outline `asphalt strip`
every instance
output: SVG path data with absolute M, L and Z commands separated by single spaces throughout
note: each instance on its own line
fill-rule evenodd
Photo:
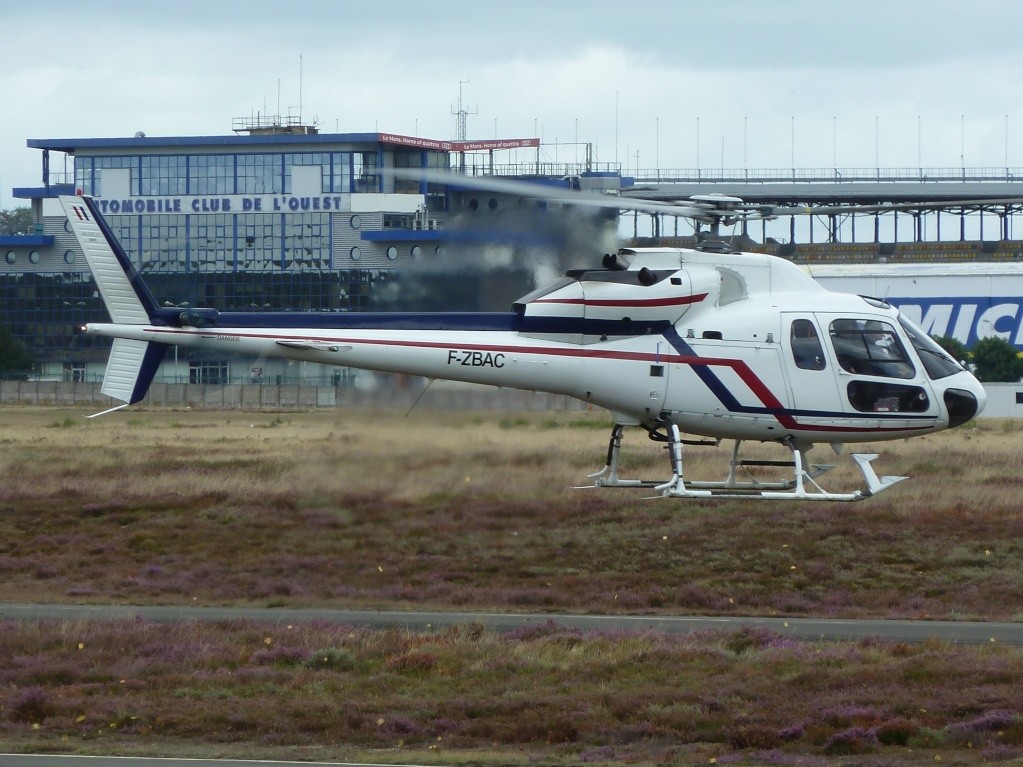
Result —
M 1023 647 L 1023 623 L 988 622 L 714 616 L 583 615 L 535 613 L 385 611 L 306 608 L 274 608 L 194 606 L 85 605 L 0 603 L 0 620 L 121 620 L 137 618 L 153 622 L 238 620 L 275 623 L 323 621 L 359 627 L 378 628 L 397 627 L 420 631 L 476 623 L 497 631 L 508 631 L 550 623 L 583 631 L 607 631 L 683 633 L 704 630 L 737 630 L 749 627 L 768 629 L 781 635 L 804 641 L 855 641 L 866 638 L 915 643 L 933 639 L 964 644 L 1001 643 Z

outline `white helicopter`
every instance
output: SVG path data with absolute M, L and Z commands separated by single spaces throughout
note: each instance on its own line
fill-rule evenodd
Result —
M 783 259 L 761 254 L 722 252 L 728 249 L 630 248 L 605 256 L 601 268 L 576 270 L 518 300 L 507 313 L 229 313 L 210 308 L 161 308 L 89 198 L 81 196 L 60 198 L 93 273 L 112 322 L 85 324 L 82 331 L 115 339 L 101 391 L 123 403 L 97 416 L 142 401 L 166 349 L 173 345 L 211 347 L 258 357 L 273 357 L 562 394 L 608 409 L 615 417 L 604 467 L 590 477 L 593 487 L 645 487 L 664 497 L 856 501 L 881 492 L 906 477 L 877 475 L 870 464 L 877 454 L 853 453 L 866 487 L 847 492 L 826 491 L 816 479 L 835 466 L 809 463 L 807 453 L 815 443 L 827 443 L 839 454 L 844 444 L 909 438 L 959 426 L 976 416 L 985 404 L 985 391 L 977 379 L 914 324 L 882 300 L 826 291 L 799 267 Z M 564 195 L 568 203 L 662 212 L 711 224 L 712 236 L 720 224 L 775 215 L 778 211 L 744 207 L 738 198 L 707 195 L 683 206 L 589 195 Z M 667 447 L 668 477 L 660 481 L 622 478 L 618 473 L 623 431 L 636 425 Z M 726 477 L 716 482 L 686 480 L 682 446 L 718 444 L 721 440 L 734 440 Z M 442 174 L 450 184 L 549 197 L 552 190 L 522 182 L 473 179 Z M 789 450 L 788 461 L 747 460 L 739 454 L 743 441 L 776 442 Z M 788 476 L 763 482 L 745 469 L 751 466 L 786 467 Z

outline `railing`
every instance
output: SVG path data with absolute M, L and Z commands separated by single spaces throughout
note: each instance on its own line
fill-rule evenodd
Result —
M 810 168 L 754 169 L 719 168 L 649 169 L 625 170 L 624 175 L 634 177 L 638 182 L 717 183 L 831 183 L 854 182 L 1019 182 L 1023 181 L 1023 168 L 1007 167 L 983 167 L 969 168 L 961 167 L 913 168 L 862 168 Z
M 558 178 L 595 173 L 618 174 L 642 183 L 853 183 L 876 182 L 917 182 L 921 183 L 980 182 L 1023 183 L 1023 167 L 1003 167 L 867 168 L 796 168 L 788 169 L 730 168 L 633 169 L 623 168 L 619 163 L 551 162 L 544 161 L 534 162 L 489 164 L 484 157 L 472 155 L 466 158 L 464 172 L 471 176 L 538 176 Z M 74 185 L 74 172 L 50 172 L 47 185 Z M 460 158 L 452 155 L 452 171 L 461 171 Z
M 589 173 L 602 173 L 621 174 L 621 166 L 615 163 L 551 162 L 542 161 L 538 162 L 491 164 L 475 157 L 473 162 L 466 161 L 464 172 L 471 176 L 493 175 L 498 176 L 538 176 L 559 178 L 569 176 L 577 176 Z M 462 171 L 461 164 L 453 156 L 452 171 Z
M 46 183 L 48 186 L 65 185 L 73 185 L 75 181 L 75 177 L 74 172 L 50 172 Z
M 290 115 L 274 115 L 257 114 L 247 117 L 238 117 L 232 118 L 232 132 L 260 131 L 277 130 L 294 133 L 316 133 L 314 127 L 304 124 L 300 116 Z
M 539 176 L 560 177 L 581 175 L 587 173 L 614 173 L 633 178 L 638 182 L 691 183 L 807 183 L 918 182 L 922 183 L 953 182 L 1023 182 L 1023 167 L 966 167 L 886 168 L 875 167 L 831 168 L 716 168 L 638 169 L 623 168 L 619 163 L 550 162 L 540 161 L 516 163 L 489 164 L 484 157 L 471 156 L 466 158 L 464 171 L 467 175 L 524 176 Z M 452 155 L 452 170 L 462 170 L 460 159 Z

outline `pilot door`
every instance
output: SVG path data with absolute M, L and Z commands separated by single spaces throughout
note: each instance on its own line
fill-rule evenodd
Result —
M 793 405 L 803 423 L 812 424 L 815 413 L 825 420 L 832 420 L 835 413 L 848 410 L 840 394 L 833 362 L 827 352 L 826 341 L 819 324 L 812 313 L 783 313 L 783 337 L 788 346 L 785 366 L 788 376 Z

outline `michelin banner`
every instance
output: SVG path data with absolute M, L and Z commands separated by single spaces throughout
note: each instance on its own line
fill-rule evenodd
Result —
M 883 299 L 897 307 L 932 336 L 953 336 L 969 346 L 981 338 L 994 337 L 1004 338 L 1023 351 L 1023 263 L 932 264 L 906 265 L 839 265 L 815 267 L 808 270 L 817 281 L 829 290 L 854 293 Z
M 1023 297 L 987 297 L 901 298 L 892 296 L 887 299 L 932 336 L 953 336 L 969 346 L 983 338 L 995 336 L 1009 341 L 1023 351 L 1023 331 L 1021 327 L 1021 304 Z

